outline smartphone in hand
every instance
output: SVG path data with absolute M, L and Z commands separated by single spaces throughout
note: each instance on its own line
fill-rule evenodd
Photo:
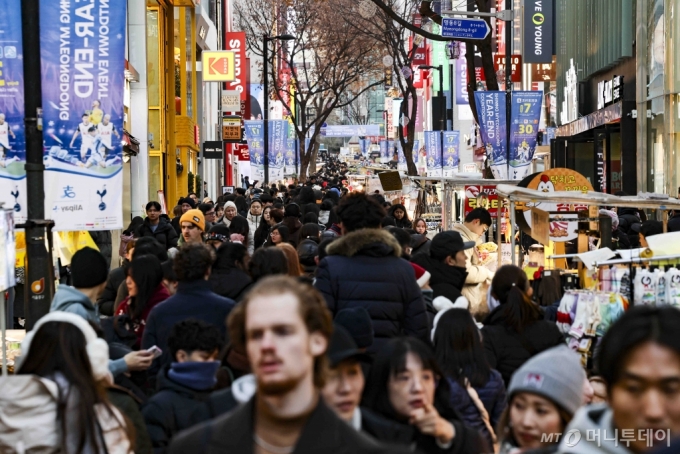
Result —
M 162 350 L 158 347 L 155 345 L 154 345 L 147 350 L 147 352 L 153 353 L 153 359 L 155 359 L 161 356 L 162 354 Z

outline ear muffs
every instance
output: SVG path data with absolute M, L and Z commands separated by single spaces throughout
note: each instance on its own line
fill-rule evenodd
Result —
M 28 356 L 35 333 L 39 330 L 42 325 L 49 322 L 55 322 L 70 323 L 80 329 L 84 336 L 86 341 L 86 352 L 92 368 L 94 378 L 98 380 L 107 379 L 110 375 L 108 367 L 109 359 L 109 350 L 108 345 L 105 340 L 98 338 L 93 328 L 88 324 L 86 320 L 77 315 L 60 311 L 55 311 L 47 314 L 38 320 L 32 331 L 28 332 L 21 345 L 21 349 L 22 353 L 17 362 L 17 369 L 19 369 L 24 359 Z

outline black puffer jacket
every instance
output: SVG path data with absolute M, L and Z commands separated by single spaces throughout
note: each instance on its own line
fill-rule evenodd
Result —
M 240 301 L 251 282 L 250 276 L 245 272 L 236 268 L 228 269 L 213 269 L 209 278 L 210 285 L 213 292 L 219 295 L 236 301 Z
M 144 223 L 136 230 L 135 237 L 139 238 L 144 237 L 153 237 L 162 245 L 167 249 L 177 246 L 178 236 L 171 223 L 162 217 L 159 219 L 159 223 L 155 231 L 152 230 L 148 217 L 144 219 Z
M 105 288 L 98 299 L 97 304 L 101 315 L 109 316 L 113 316 L 116 297 L 117 297 L 118 290 L 121 285 L 126 279 L 126 273 L 125 268 L 121 266 L 110 271 Z
M 500 372 L 507 387 L 514 372 L 534 355 L 550 348 L 564 343 L 564 338 L 555 323 L 544 320 L 537 321 L 525 328 L 521 335 L 505 324 L 502 314 L 503 306 L 499 306 L 486 317 L 482 331 L 483 341 L 489 366 Z
M 431 274 L 430 281 L 430 286 L 433 291 L 433 299 L 439 296 L 443 296 L 454 302 L 462 295 L 461 291 L 464 285 L 467 274 L 465 268 L 447 265 L 441 261 L 433 259 L 429 255 L 421 254 L 412 257 L 412 262 L 422 267 Z
M 415 278 L 414 270 L 408 262 L 401 258 L 401 248 L 395 238 L 388 232 L 377 229 L 363 229 L 348 234 L 336 240 L 327 247 L 328 256 L 322 260 L 317 269 L 315 286 L 324 296 L 330 309 L 334 315 L 340 310 L 350 307 L 364 307 L 371 317 L 375 337 L 374 344 L 369 348 L 369 352 L 376 352 L 391 338 L 403 335 L 413 336 L 429 344 L 430 325 L 421 292 Z

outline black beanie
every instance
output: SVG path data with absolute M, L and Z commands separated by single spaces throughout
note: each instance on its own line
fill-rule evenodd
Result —
M 86 289 L 95 287 L 107 281 L 109 271 L 109 267 L 103 255 L 98 251 L 92 248 L 86 247 L 76 252 L 72 258 L 70 268 L 72 276 L 73 287 Z
M 341 309 L 336 316 L 334 322 L 347 330 L 356 343 L 359 348 L 367 348 L 373 345 L 374 337 L 374 332 L 372 323 L 369 315 L 365 308 L 361 307 Z

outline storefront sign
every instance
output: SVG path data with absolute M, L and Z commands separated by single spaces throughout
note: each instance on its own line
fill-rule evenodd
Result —
M 523 53 L 526 63 L 551 63 L 553 52 L 553 2 L 550 0 L 525 0 L 524 4 L 523 31 Z
M 598 99 L 597 108 L 598 110 L 621 100 L 623 92 L 623 76 L 615 76 L 612 80 L 600 81 L 598 84 Z
M 557 57 L 553 56 L 553 63 L 545 63 L 533 64 L 531 65 L 532 73 L 532 80 L 535 82 L 543 82 L 552 81 L 556 80 L 556 58 Z
M 510 147 L 510 178 L 514 180 L 522 180 L 529 172 L 531 163 L 536 148 L 538 131 L 542 105 L 543 91 L 517 91 L 512 93 L 511 108 Z
M 251 165 L 251 180 L 253 181 L 257 180 L 262 181 L 264 180 L 264 141 L 263 120 L 249 120 L 244 122 L 245 124 L 245 134 L 248 145 L 250 165 Z
M 533 228 L 532 223 L 532 208 L 537 208 L 549 213 L 550 218 L 549 231 L 550 240 L 557 242 L 565 242 L 577 238 L 577 214 L 560 213 L 565 212 L 574 212 L 587 209 L 586 205 L 578 204 L 543 202 L 536 203 L 517 203 L 516 210 L 518 224 L 526 234 L 532 235 Z M 540 191 L 548 194 L 553 192 L 570 191 L 584 192 L 593 190 L 591 183 L 582 175 L 572 169 L 560 168 L 555 168 L 529 176 L 520 182 L 519 186 Z
M 456 70 L 455 74 L 456 92 L 456 105 L 469 105 L 468 82 L 468 74 L 467 61 L 464 57 L 466 52 L 465 47 L 465 43 L 460 43 L 461 53 L 461 58 L 457 59 L 455 64 Z
M 203 142 L 202 153 L 202 157 L 205 159 L 223 159 L 224 153 L 223 142 L 219 141 L 207 141 Z
M 123 228 L 123 187 L 121 134 L 123 130 L 125 69 L 126 3 L 109 7 L 108 2 L 87 3 L 42 1 L 40 5 L 40 47 L 44 136 L 45 190 L 45 211 L 55 222 L 55 231 L 111 230 Z
M 226 82 L 233 81 L 235 77 L 234 68 L 234 63 L 235 57 L 234 52 L 228 51 L 203 51 L 201 55 L 203 72 L 203 80 L 206 82 Z
M 476 208 L 481 207 L 488 210 L 492 218 L 497 218 L 499 202 L 496 192 L 496 185 L 485 185 L 481 186 L 475 185 L 470 185 L 465 187 L 465 216 L 467 216 L 470 212 Z
M 25 164 L 26 160 L 24 114 L 24 88 L 22 34 L 21 19 L 21 0 L 0 0 L 0 36 L 0 48 L 5 50 L 0 56 L 0 202 L 4 202 L 4 207 L 14 210 L 14 222 L 19 223 L 25 222 L 27 217 L 26 178 Z
M 441 131 L 425 131 L 424 134 L 425 146 L 427 162 L 427 176 L 432 177 L 442 177 L 442 162 L 441 139 Z
M 522 55 L 511 55 L 511 79 L 513 83 L 518 83 L 522 81 Z M 501 71 L 505 72 L 506 68 L 506 59 L 504 55 L 495 54 L 494 59 L 494 65 L 497 71 Z M 505 77 L 503 77 L 503 82 L 505 81 Z
M 237 116 L 223 116 L 222 123 L 222 139 L 227 142 L 233 142 L 231 143 L 241 142 L 242 140 L 241 117 Z
M 234 78 L 225 84 L 227 90 L 235 90 L 239 92 L 240 96 L 240 111 L 232 111 L 240 114 L 242 118 L 250 118 L 247 88 L 247 76 L 246 43 L 245 32 L 225 32 L 224 49 L 230 51 L 234 52 Z
M 483 91 L 481 92 L 475 92 L 476 107 L 479 119 L 480 133 L 486 152 L 494 178 L 499 179 L 507 179 L 507 154 L 506 96 L 505 92 L 495 91 Z
M 222 90 L 221 103 L 221 107 L 223 112 L 236 112 L 240 111 L 240 93 L 236 90 Z
M 457 174 L 460 161 L 459 156 L 459 138 L 460 134 L 459 131 L 443 131 L 443 142 L 444 146 L 443 153 L 443 173 L 444 177 L 453 177 L 456 172 Z
M 617 103 L 599 110 L 566 125 L 557 128 L 556 137 L 570 137 L 581 133 L 607 124 L 616 122 L 620 120 L 622 116 L 622 102 Z
M 238 161 L 249 161 L 250 159 L 249 150 L 247 145 L 243 144 L 228 144 L 228 146 L 231 146 L 233 155 L 237 157 Z

